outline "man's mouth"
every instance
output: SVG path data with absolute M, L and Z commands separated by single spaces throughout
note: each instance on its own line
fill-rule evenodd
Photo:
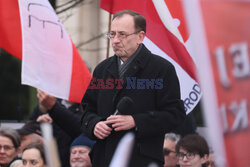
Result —
M 83 162 L 85 160 L 81 158 L 77 158 L 79 159 L 73 159 L 72 163 L 73 162 Z
M 118 45 L 113 45 L 113 48 L 116 49 L 120 49 L 122 47 Z

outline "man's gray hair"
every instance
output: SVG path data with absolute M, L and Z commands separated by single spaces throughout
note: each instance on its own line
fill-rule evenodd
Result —
M 3 136 L 8 138 L 12 141 L 14 146 L 16 149 L 20 146 L 21 142 L 21 140 L 20 136 L 17 131 L 11 128 L 7 127 L 0 127 L 0 136 Z
M 165 135 L 165 139 L 168 139 L 176 143 L 180 140 L 180 135 L 173 133 L 166 133 Z

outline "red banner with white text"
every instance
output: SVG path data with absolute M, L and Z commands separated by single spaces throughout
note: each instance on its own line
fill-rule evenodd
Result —
M 215 140 L 217 131 L 221 130 L 223 137 L 221 145 L 224 145 L 225 149 L 225 155 L 228 167 L 249 167 L 250 163 L 249 155 L 250 155 L 250 100 L 250 33 L 249 29 L 250 25 L 250 1 L 244 1 L 240 0 L 236 1 L 218 0 L 194 0 L 190 1 L 186 0 L 186 6 L 191 6 L 187 12 L 202 16 L 202 21 L 199 23 L 194 21 L 195 18 L 191 17 L 189 19 L 190 27 L 193 27 L 192 32 L 201 32 L 198 25 L 202 24 L 206 42 L 202 43 L 198 36 L 201 36 L 201 33 L 197 34 L 197 45 L 199 41 L 199 46 L 195 45 L 194 47 L 201 47 L 202 44 L 206 45 L 207 53 L 201 51 L 198 56 L 203 55 L 200 62 L 202 63 L 205 59 L 205 55 L 208 55 L 208 58 L 211 63 L 210 69 L 200 74 L 201 77 L 211 72 L 213 77 L 205 79 L 213 81 L 214 88 L 201 83 L 201 87 L 204 88 L 204 103 L 210 103 L 204 109 L 209 128 L 213 129 L 209 136 Z M 212 93 L 214 91 L 216 96 L 210 97 L 216 99 L 216 111 L 213 111 L 213 104 L 206 100 L 206 92 Z M 219 124 L 221 126 L 216 126 L 216 121 L 212 119 L 212 114 L 217 112 Z M 200 8 L 199 9 L 200 13 L 192 8 L 196 5 L 192 2 L 196 2 Z M 213 148 L 220 147 L 220 145 L 213 145 Z

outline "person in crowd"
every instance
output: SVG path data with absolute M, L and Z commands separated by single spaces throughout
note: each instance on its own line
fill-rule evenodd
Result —
M 17 156 L 19 147 L 21 142 L 21 139 L 19 135 L 16 130 L 13 129 L 8 127 L 0 127 L 0 166 L 3 167 L 10 167 L 14 162 L 19 160 Z
M 80 124 L 82 113 L 80 110 L 80 105 L 77 103 L 72 103 L 65 100 L 58 99 L 40 90 L 37 90 L 37 96 L 39 101 L 39 105 L 35 108 L 33 112 L 30 116 L 30 119 L 36 121 L 40 123 L 43 122 L 47 122 L 52 124 L 53 128 L 53 134 L 56 139 L 56 140 L 58 147 L 60 159 L 62 166 L 63 167 L 68 167 L 69 165 L 69 158 L 70 156 L 69 151 L 70 145 L 75 138 L 81 134 L 81 122 Z
M 38 122 L 34 121 L 28 121 L 19 129 L 17 129 L 17 131 L 21 137 L 21 144 L 19 148 L 19 156 L 20 156 L 24 148 L 33 143 L 42 143 L 43 141 L 42 134 L 40 128 L 40 124 Z
M 209 148 L 206 140 L 201 136 L 197 134 L 190 134 L 180 139 L 176 146 L 176 150 L 179 161 L 179 163 L 180 167 L 187 167 L 185 166 L 194 167 L 201 167 L 206 164 L 209 154 Z
M 9 167 L 23 167 L 22 160 L 20 159 L 15 160 L 14 163 L 13 161 Z
M 42 143 L 33 143 L 27 146 L 27 147 L 23 149 L 22 155 L 22 159 L 23 167 L 45 167 L 47 166 L 46 163 L 44 148 Z
M 93 146 L 95 142 L 91 140 L 83 134 L 82 134 L 74 140 L 71 145 L 70 150 L 70 166 L 73 167 L 92 167 L 89 155 L 89 153 Z
M 85 109 L 82 119 L 82 128 L 89 138 L 96 140 L 96 143 L 90 153 L 91 160 L 94 167 L 102 166 L 103 167 L 109 166 L 115 150 L 120 140 L 127 132 L 131 131 L 136 135 L 134 147 L 129 164 L 130 167 L 147 166 L 153 162 L 161 167 L 164 163 L 163 154 L 163 145 L 165 133 L 170 132 L 180 124 L 186 117 L 183 102 L 180 98 L 180 90 L 179 81 L 174 66 L 167 60 L 151 53 L 142 42 L 145 36 L 146 30 L 146 21 L 144 17 L 138 13 L 130 10 L 124 10 L 114 14 L 111 25 L 111 30 L 108 34 L 108 37 L 111 41 L 115 55 L 103 61 L 95 68 L 91 82 L 83 98 L 82 103 Z M 123 108 L 120 115 L 114 114 L 118 103 L 122 101 L 125 97 L 129 98 L 132 102 L 124 106 L 129 108 L 127 109 Z
M 180 135 L 178 135 L 174 133 L 169 133 L 165 134 L 164 144 L 163 146 L 164 156 L 165 164 L 164 162 L 164 167 L 176 167 L 178 163 L 178 160 L 177 155 L 175 149 L 177 143 L 180 139 Z

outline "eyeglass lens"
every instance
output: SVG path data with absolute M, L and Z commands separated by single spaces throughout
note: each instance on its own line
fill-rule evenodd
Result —
M 125 32 L 117 32 L 117 33 L 112 31 L 108 33 L 107 32 L 107 36 L 110 40 L 111 39 L 115 38 L 116 35 L 118 39 L 123 39 L 131 35 L 136 34 L 140 31 L 137 31 L 133 33 L 129 34 Z
M 4 150 L 9 150 L 13 148 L 15 146 L 4 145 L 0 145 L 0 149 L 1 151 L 3 147 Z
M 174 154 L 174 151 L 168 149 L 164 149 L 164 151 L 163 149 L 164 155 L 169 155 L 172 151 Z
M 193 159 L 195 155 L 194 153 L 189 153 L 185 154 L 183 153 L 179 153 L 178 156 L 180 160 L 183 160 L 185 156 L 188 160 L 189 160 Z

